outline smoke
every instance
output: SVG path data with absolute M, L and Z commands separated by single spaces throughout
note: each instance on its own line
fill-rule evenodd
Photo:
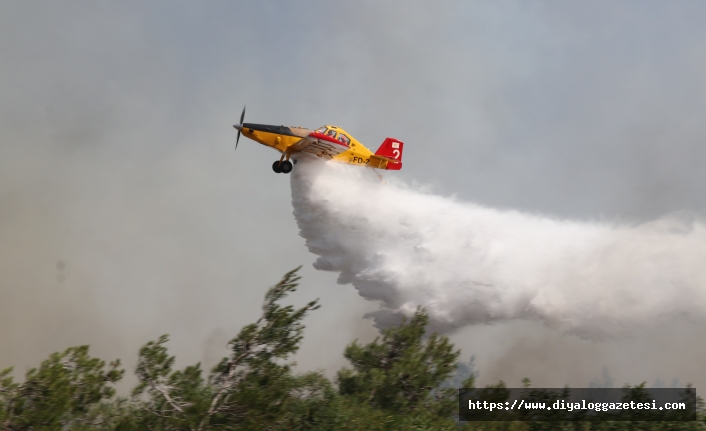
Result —
M 336 164 L 302 161 L 293 172 L 291 183 L 295 218 L 309 250 L 319 256 L 313 266 L 320 270 L 339 272 L 339 284 L 352 284 L 365 299 L 379 302 L 381 309 L 370 315 L 379 327 L 386 327 L 422 305 L 428 311 L 433 329 L 446 332 L 468 325 L 523 319 L 540 321 L 549 327 L 591 339 L 608 338 L 630 334 L 643 325 L 680 316 L 695 319 L 703 318 L 706 309 L 706 225 L 691 214 L 677 214 L 639 225 L 559 220 L 551 217 L 485 207 L 431 194 L 396 181 L 381 183 L 370 171 Z

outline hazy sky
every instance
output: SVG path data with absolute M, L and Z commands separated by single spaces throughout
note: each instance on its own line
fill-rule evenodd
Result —
M 578 220 L 648 221 L 679 210 L 702 214 L 706 204 L 706 26 L 706 4 L 702 1 L 493 1 L 463 2 L 165 2 L 2 2 L 0 13 L 0 368 L 15 364 L 21 373 L 57 349 L 88 343 L 104 359 L 121 358 L 131 367 L 139 346 L 165 332 L 172 335 L 171 347 L 181 364 L 217 360 L 240 327 L 256 318 L 265 289 L 291 268 L 304 264 L 302 285 L 293 303 L 321 297 L 323 307 L 308 318 L 305 344 L 298 358 L 302 369 L 341 367 L 343 347 L 355 337 L 370 338 L 376 333 L 362 315 L 378 307 L 359 297 L 353 287 L 337 285 L 335 274 L 316 271 L 292 216 L 289 178 L 270 171 L 276 153 L 244 138 L 235 154 L 233 125 L 247 102 L 247 122 L 309 126 L 337 124 L 374 149 L 389 135 L 405 141 L 404 170 L 390 175 L 466 201 Z M 706 326 L 679 320 L 621 342 L 589 342 L 523 322 L 475 327 L 452 335 L 466 357 L 476 353 L 482 383 L 501 378 L 517 385 L 523 375 L 545 384 L 586 384 L 606 367 L 618 383 L 657 379 L 706 382 L 706 350 L 694 347 Z

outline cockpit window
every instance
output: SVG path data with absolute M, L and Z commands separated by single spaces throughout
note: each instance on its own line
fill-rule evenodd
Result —
M 336 133 L 337 133 L 335 130 L 331 129 L 330 128 L 326 134 L 331 137 L 335 138 L 336 137 Z
M 350 138 L 344 134 L 342 133 L 340 133 L 338 137 L 338 140 L 345 144 L 346 146 L 350 146 Z
M 325 133 L 326 129 L 326 126 L 324 126 L 316 130 L 317 133 L 323 133 L 321 134 Z

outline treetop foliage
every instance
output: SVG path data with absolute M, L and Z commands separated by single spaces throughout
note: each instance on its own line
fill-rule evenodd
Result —
M 427 334 L 428 316 L 422 308 L 396 326 L 384 330 L 373 342 L 363 345 L 356 340 L 346 347 L 344 355 L 351 365 L 338 370 L 335 384 L 319 372 L 294 374 L 291 360 L 303 340 L 304 318 L 320 306 L 317 299 L 300 308 L 280 304 L 288 294 L 295 291 L 300 278 L 296 267 L 266 292 L 260 316 L 254 323 L 244 326 L 228 345 L 227 355 L 210 371 L 204 371 L 199 363 L 175 370 L 175 357 L 168 352 L 168 334 L 147 343 L 139 350 L 135 372 L 138 382 L 128 397 L 116 397 L 113 385 L 125 375 L 118 360 L 108 363 L 90 356 L 88 346 L 73 347 L 52 355 L 39 366 L 28 371 L 22 384 L 13 380 L 12 369 L 0 370 L 0 424 L 2 431 L 113 430 L 117 431 L 289 430 L 434 430 L 637 429 L 705 429 L 702 413 L 697 423 L 655 423 L 650 425 L 618 422 L 606 424 L 532 421 L 457 423 L 457 386 L 473 387 L 476 375 L 472 358 L 467 364 L 457 362 L 460 354 L 445 336 Z M 503 382 L 483 388 L 485 395 L 501 401 L 508 393 Z M 527 378 L 522 384 L 539 400 L 567 396 L 531 389 Z M 630 397 L 640 399 L 644 386 L 631 387 Z
M 15 383 L 10 374 L 13 369 L 7 369 L 0 372 L 0 420 L 5 430 L 29 430 L 38 429 L 49 430 L 78 429 L 90 425 L 98 425 L 104 422 L 99 405 L 103 401 L 111 399 L 116 391 L 110 385 L 119 381 L 124 373 L 118 360 L 111 362 L 107 368 L 104 361 L 90 357 L 88 346 L 71 347 L 61 353 L 54 353 L 37 368 L 32 368 L 27 372 L 23 383 Z
M 373 407 L 404 414 L 416 411 L 429 411 L 446 418 L 450 417 L 456 409 L 455 389 L 440 389 L 440 385 L 454 374 L 460 352 L 454 349 L 448 338 L 434 334 L 423 340 L 429 317 L 420 307 L 411 319 L 406 319 L 397 327 L 389 328 L 383 331 L 382 339 L 378 338 L 373 342 L 361 347 L 356 340 L 345 349 L 344 356 L 351 362 L 353 369 L 344 368 L 338 372 L 338 384 L 342 395 L 349 395 L 361 402 L 367 402 Z

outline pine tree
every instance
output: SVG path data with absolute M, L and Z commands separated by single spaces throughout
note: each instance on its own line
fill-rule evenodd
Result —
M 71 347 L 61 353 L 54 353 L 38 367 L 29 370 L 23 383 L 15 383 L 10 374 L 12 370 L 7 369 L 0 372 L 0 422 L 4 430 L 47 430 L 80 430 L 107 426 L 110 419 L 111 408 L 105 403 L 115 395 L 115 389 L 111 386 L 122 378 L 124 370 L 119 369 L 120 361 L 112 361 L 106 369 L 104 361 L 89 356 L 89 346 Z
M 298 309 L 278 303 L 289 293 L 295 291 L 299 279 L 298 268 L 287 274 L 266 293 L 261 316 L 255 323 L 245 326 L 229 344 L 230 352 L 211 372 L 205 380 L 200 365 L 191 366 L 181 371 L 173 371 L 174 358 L 168 354 L 166 347 L 167 335 L 144 346 L 140 351 L 136 373 L 140 384 L 133 390 L 133 398 L 141 400 L 121 425 L 121 429 L 179 430 L 240 429 L 313 429 L 330 425 L 335 418 L 330 407 L 335 403 L 336 393 L 329 381 L 317 372 L 297 376 L 292 373 L 290 358 L 298 349 L 303 336 L 303 319 L 311 311 L 319 308 L 317 299 Z
M 409 320 L 404 320 L 399 326 L 383 330 L 382 338 L 361 347 L 356 341 L 346 347 L 344 355 L 352 364 L 352 369 L 345 368 L 338 372 L 339 392 L 348 399 L 385 412 L 409 429 L 430 427 L 455 429 L 453 417 L 457 409 L 457 392 L 455 388 L 441 388 L 442 383 L 454 374 L 460 352 L 450 343 L 447 337 L 434 334 L 425 339 L 428 316 L 421 307 Z

